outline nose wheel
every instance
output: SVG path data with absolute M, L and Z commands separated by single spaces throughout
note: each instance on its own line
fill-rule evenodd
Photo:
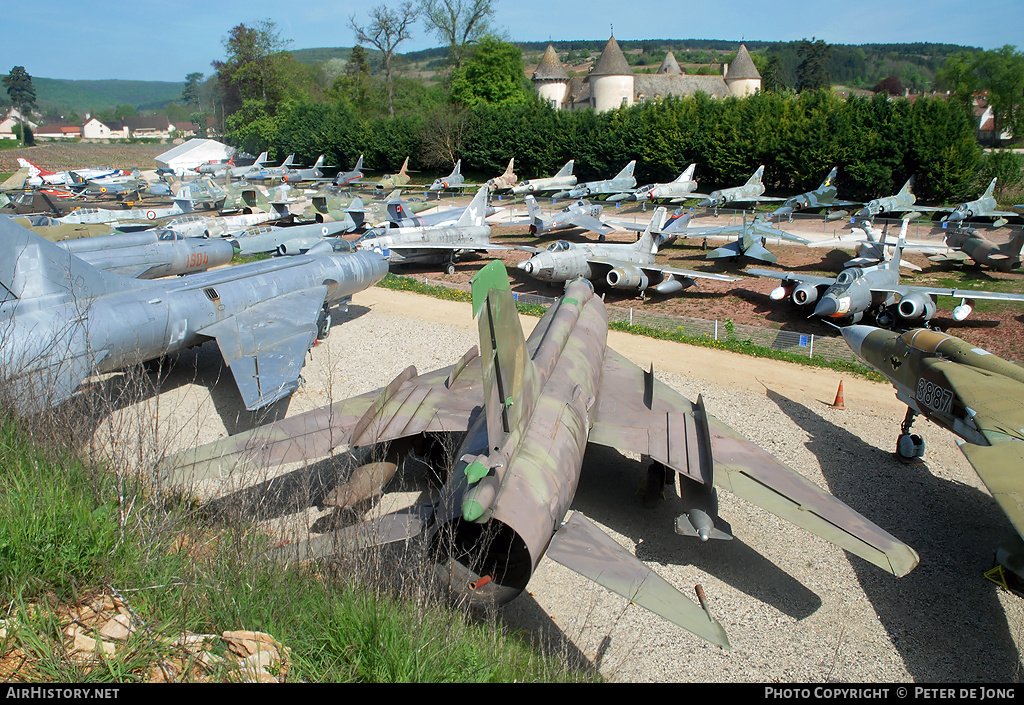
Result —
M 925 450 L 925 443 L 922 437 L 918 435 L 909 433 L 915 417 L 915 413 L 912 409 L 908 408 L 907 413 L 901 427 L 901 433 L 897 439 L 896 450 L 897 458 L 902 462 L 908 464 L 918 462 L 923 457 Z

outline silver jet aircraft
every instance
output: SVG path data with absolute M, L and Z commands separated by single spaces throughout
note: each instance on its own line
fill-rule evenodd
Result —
M 785 199 L 763 196 L 765 188 L 762 182 L 764 167 L 762 164 L 754 173 L 744 185 L 714 191 L 706 198 L 698 203 L 699 206 L 708 207 L 713 207 L 717 213 L 718 208 L 732 202 L 754 202 L 781 201 Z
M 579 228 L 598 233 L 600 241 L 604 241 L 607 235 L 616 229 L 600 220 L 604 208 L 599 204 L 591 204 L 583 200 L 575 201 L 558 212 L 554 213 L 550 219 L 545 219 L 542 212 L 533 196 L 529 195 L 525 197 L 529 216 L 529 230 L 531 234 L 540 235 L 559 230 Z
M 332 183 L 337 187 L 347 187 L 357 183 L 365 176 L 362 171 L 363 163 L 363 155 L 361 153 L 352 171 L 344 171 L 337 174 Z
M 997 219 L 992 224 L 996 227 L 1001 227 L 1007 223 L 1007 218 L 1020 215 L 1013 212 L 997 210 L 994 189 L 998 178 L 993 178 L 983 195 L 978 199 L 961 204 L 955 207 L 949 215 L 943 218 L 943 222 L 947 222 L 960 224 L 969 219 L 979 217 L 992 217 Z
M 355 243 L 359 250 L 371 250 L 386 256 L 394 265 L 417 262 L 432 263 L 446 263 L 446 272 L 454 275 L 456 262 L 463 253 L 513 249 L 506 246 L 490 243 L 491 227 L 485 222 L 488 190 L 484 185 L 454 225 L 370 229 Z
M 301 254 L 328 238 L 334 238 L 350 231 L 349 222 L 326 222 L 284 227 L 272 226 L 262 226 L 248 229 L 231 237 L 230 241 L 237 245 L 240 254 L 247 255 L 274 252 L 280 255 Z
M 732 538 L 730 527 L 718 514 L 717 485 L 861 557 L 894 576 L 906 575 L 920 559 L 909 547 L 711 415 L 702 397 L 692 402 L 608 346 L 608 312 L 588 281 L 576 280 L 538 322 L 528 338 L 523 330 L 503 263 L 494 260 L 472 279 L 473 314 L 478 320 L 479 342 L 452 366 L 420 375 L 411 365 L 386 387 L 169 457 L 156 468 L 157 477 L 170 484 L 188 486 L 199 480 L 327 457 L 344 445 L 379 451 L 383 443 L 399 449 L 415 438 L 444 443 L 456 434 L 463 439 L 437 499 L 284 546 L 273 557 L 282 561 L 303 561 L 347 550 L 422 536 L 435 572 L 459 604 L 486 607 L 502 606 L 526 590 L 544 555 L 706 640 L 727 648 L 730 641 L 699 587 L 696 601 L 690 600 L 580 512 L 568 513 L 583 474 L 585 452 L 591 443 L 650 458 L 647 483 L 655 497 L 669 484 L 677 486 L 679 501 L 663 531 L 704 540 Z M 359 467 L 323 501 L 345 510 L 381 493 L 382 464 L 394 473 L 393 463 L 373 463 Z
M 770 225 L 758 215 L 748 222 L 745 212 L 742 224 L 702 228 L 691 230 L 687 227 L 691 216 L 688 212 L 671 219 L 661 228 L 656 230 L 661 246 L 679 237 L 692 238 L 714 236 L 729 236 L 736 235 L 736 240 L 711 251 L 706 255 L 706 259 L 737 261 L 740 257 L 772 263 L 777 262 L 777 256 L 765 248 L 764 244 L 767 238 L 777 238 L 805 245 L 811 242 L 806 239 L 786 232 Z
M 386 276 L 388 263 L 373 253 L 284 258 L 241 265 L 169 280 L 135 280 L 106 273 L 5 218 L 0 216 L 0 290 L 5 298 L 0 305 L 0 370 L 6 378 L 14 410 L 20 414 L 37 413 L 72 396 L 90 374 L 112 371 L 215 340 L 234 376 L 246 409 L 259 409 L 296 390 L 306 354 L 316 338 L 328 334 L 331 308 Z
M 456 162 L 451 174 L 446 177 L 440 178 L 435 180 L 428 189 L 428 192 L 439 192 L 444 190 L 453 189 L 468 188 L 478 186 L 474 184 L 465 183 L 465 178 L 461 173 L 461 159 Z
M 284 183 L 293 183 L 324 181 L 328 181 L 322 170 L 324 163 L 324 155 L 321 154 L 312 167 L 288 167 L 280 180 Z
M 736 282 L 737 279 L 720 274 L 698 272 L 663 266 L 655 263 L 657 247 L 652 230 L 658 228 L 665 218 L 665 208 L 658 208 L 644 232 L 636 243 L 579 244 L 562 241 L 554 242 L 544 250 L 532 248 L 537 254 L 517 265 L 518 269 L 535 278 L 547 282 L 565 282 L 581 277 L 594 281 L 603 280 L 611 288 L 632 290 L 643 292 L 649 288 L 661 294 L 674 293 L 693 286 L 697 278 Z
M 99 269 L 124 277 L 146 279 L 194 273 L 230 263 L 235 253 L 232 243 L 224 240 L 210 240 L 202 238 L 187 238 L 172 230 L 162 229 L 132 233 L 123 233 L 64 241 L 56 244 L 81 259 Z M 142 236 L 149 236 L 149 242 L 140 241 Z
M 950 209 L 936 207 L 922 206 L 916 205 L 916 196 L 913 192 L 914 176 L 912 175 L 897 194 L 889 196 L 873 199 L 867 203 L 853 217 L 871 220 L 877 215 L 906 213 L 909 218 L 917 217 L 916 213 L 931 212 Z
M 247 181 L 279 181 L 289 173 L 294 161 L 294 154 L 289 154 L 280 165 L 273 167 L 263 167 L 259 169 L 248 172 L 243 178 Z
M 194 201 L 189 187 L 185 187 L 178 196 L 172 199 L 174 205 L 170 207 L 129 209 L 79 208 L 58 219 L 61 223 L 72 224 L 103 223 L 115 224 L 120 223 L 151 221 L 192 212 L 194 208 Z
M 633 176 L 636 160 L 632 160 L 614 177 L 610 179 L 582 183 L 571 189 L 554 194 L 554 198 L 562 198 L 567 197 L 573 199 L 585 198 L 590 196 L 602 194 L 615 194 L 628 192 L 636 188 L 636 180 Z
M 799 306 L 815 305 L 812 315 L 842 319 L 850 323 L 859 323 L 866 315 L 873 316 L 879 325 L 886 327 L 894 325 L 898 319 L 908 322 L 928 321 L 937 314 L 936 298 L 940 295 L 961 298 L 961 303 L 952 310 L 952 320 L 962 321 L 972 312 L 974 299 L 986 299 L 1006 301 L 1024 301 L 1024 295 L 947 288 L 939 286 L 911 286 L 900 283 L 899 266 L 909 219 L 904 219 L 900 236 L 892 259 L 874 266 L 846 268 L 836 279 L 812 275 L 753 269 L 747 271 L 751 274 L 781 280 L 781 285 L 772 291 L 770 296 L 774 300 L 782 300 L 788 296 Z
M 227 172 L 227 176 L 232 179 L 238 179 L 245 178 L 247 175 L 256 173 L 260 171 L 268 157 L 268 152 L 262 152 L 256 159 L 253 164 L 245 166 L 232 166 Z
M 674 181 L 667 183 L 652 184 L 646 185 L 628 194 L 616 194 L 608 197 L 607 202 L 625 201 L 630 202 L 642 202 L 662 200 L 668 200 L 673 203 L 704 195 L 696 193 L 697 183 L 693 178 L 696 164 L 692 162 L 687 169 Z
M 557 191 L 572 188 L 577 184 L 577 179 L 573 174 L 574 160 L 569 160 L 554 176 L 524 181 L 512 187 L 512 194 L 538 193 L 545 191 Z

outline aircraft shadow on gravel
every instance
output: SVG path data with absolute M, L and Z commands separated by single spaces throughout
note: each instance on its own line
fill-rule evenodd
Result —
M 992 567 L 992 548 L 1013 529 L 990 496 L 974 488 L 933 475 L 926 465 L 903 465 L 889 451 L 877 448 L 811 409 L 770 390 L 766 394 L 780 409 L 811 436 L 806 447 L 819 459 L 831 493 L 914 548 L 922 558 L 916 570 L 896 580 L 855 556 L 849 558 L 861 585 L 915 682 L 1009 682 L 1016 678 L 1020 669 L 1019 657 L 996 586 L 983 577 L 983 572 Z M 948 648 L 951 642 L 971 645 L 966 652 Z M 892 438 L 894 447 L 900 420 L 894 416 Z M 841 461 L 837 463 L 835 449 L 842 449 Z

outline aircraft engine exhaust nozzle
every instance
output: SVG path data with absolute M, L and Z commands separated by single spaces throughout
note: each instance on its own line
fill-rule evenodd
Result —
M 435 553 L 438 574 L 456 600 L 474 606 L 492 606 L 505 604 L 520 594 L 525 588 L 533 572 L 533 559 L 525 542 L 514 529 L 495 519 L 482 523 L 456 518 L 441 529 L 432 539 L 432 549 Z
M 808 305 L 815 302 L 818 297 L 818 292 L 817 287 L 809 284 L 801 284 L 793 289 L 792 294 L 792 298 L 793 302 L 799 305 Z M 815 310 L 815 315 L 832 315 L 830 314 L 820 314 Z

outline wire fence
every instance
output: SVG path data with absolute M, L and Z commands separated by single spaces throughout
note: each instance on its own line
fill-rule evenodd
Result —
M 606 306 L 609 323 L 624 323 L 630 326 L 642 326 L 693 337 L 705 337 L 717 341 L 749 341 L 755 345 L 773 350 L 789 352 L 808 357 L 815 357 L 832 362 L 842 361 L 860 364 L 859 360 L 846 344 L 842 337 L 822 336 L 734 323 L 730 320 L 711 320 L 692 317 L 650 312 L 639 309 L 614 306 Z M 514 298 L 521 303 L 548 306 L 556 302 L 557 298 L 525 293 L 513 293 Z M 425 285 L 438 286 L 470 292 L 470 285 L 429 279 L 425 276 L 421 278 Z

